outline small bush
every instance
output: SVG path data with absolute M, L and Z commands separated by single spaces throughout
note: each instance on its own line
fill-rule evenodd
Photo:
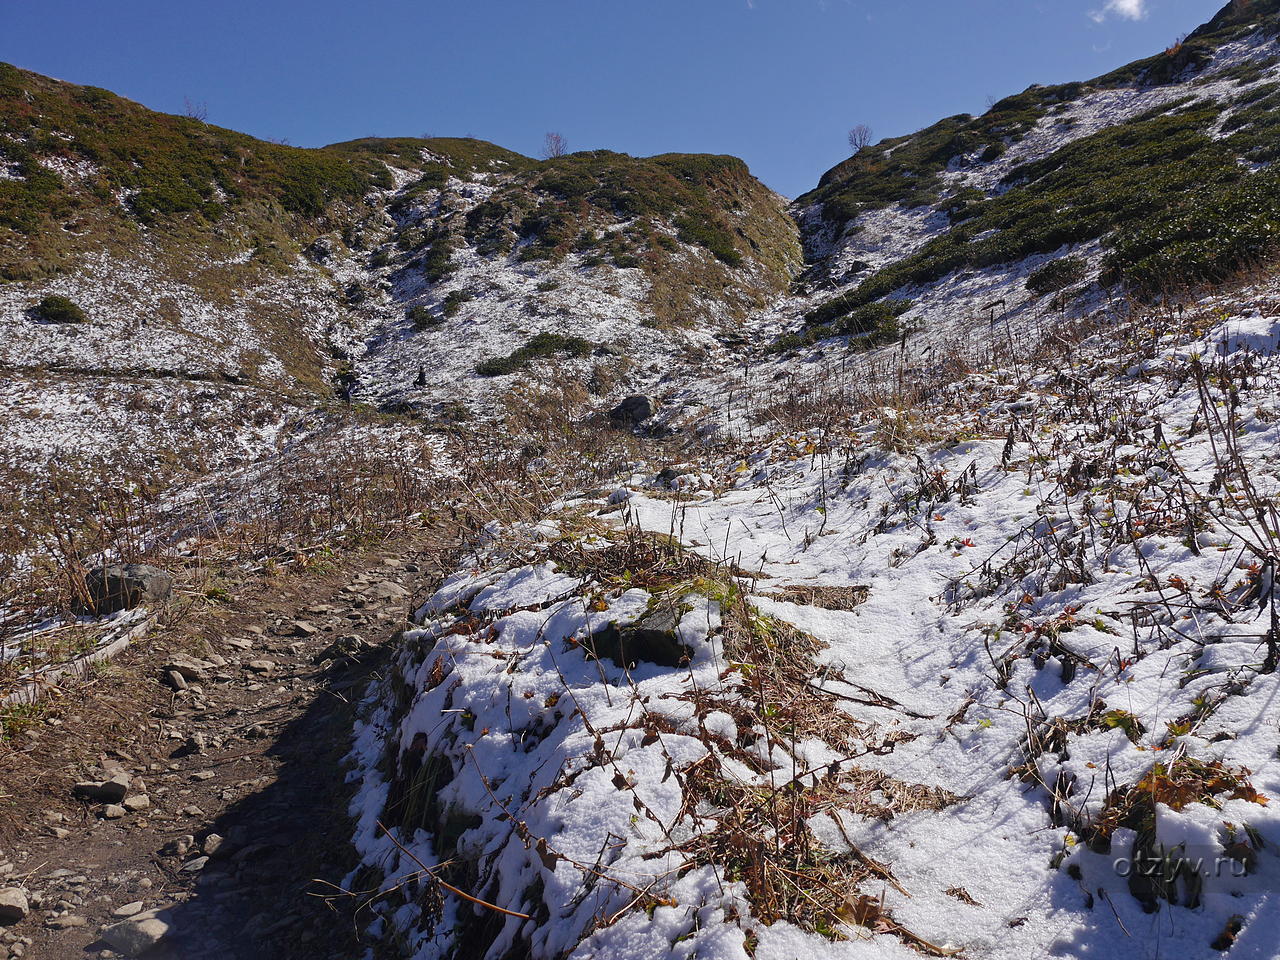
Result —
M 1056 292 L 1083 279 L 1087 269 L 1087 264 L 1081 257 L 1067 256 L 1050 262 L 1033 272 L 1026 282 L 1026 289 L 1031 292 L 1040 295 Z
M 430 312 L 430 310 L 425 305 L 416 305 L 409 308 L 406 312 L 406 317 L 417 329 L 425 329 L 439 325 L 442 321 Z
M 990 144 L 986 147 L 980 156 L 981 161 L 987 163 L 993 162 L 1004 154 L 1007 150 L 1006 144 L 1002 141 L 998 141 Z
M 81 307 L 69 298 L 61 295 L 46 295 L 32 310 L 33 315 L 36 319 L 49 323 L 87 323 L 87 318 Z
M 447 294 L 443 301 L 442 310 L 444 317 L 449 318 L 455 316 L 460 310 L 463 304 L 473 299 L 473 295 L 469 292 L 464 290 L 456 290 Z
M 481 362 L 475 369 L 480 376 L 493 377 L 510 374 L 527 367 L 536 359 L 552 356 L 581 357 L 589 355 L 594 348 L 594 344 L 584 338 L 550 333 L 540 333 L 532 338 L 524 345 L 505 357 L 494 357 Z
M 891 299 L 860 306 L 828 316 L 825 322 L 814 322 L 810 318 L 823 315 L 823 307 L 806 315 L 806 328 L 783 335 L 774 341 L 770 348 L 772 352 L 781 352 L 806 346 L 836 336 L 848 336 L 852 338 L 849 343 L 850 349 L 865 349 L 896 340 L 901 331 L 897 320 L 915 304 L 909 299 Z
M 446 279 L 453 273 L 455 268 L 452 262 L 452 247 L 446 239 L 441 238 L 435 241 L 431 246 L 423 262 L 423 272 L 426 279 L 432 283 L 438 283 Z

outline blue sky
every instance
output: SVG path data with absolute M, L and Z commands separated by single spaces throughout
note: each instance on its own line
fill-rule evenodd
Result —
M 369 135 L 474 135 L 535 156 L 547 130 L 563 132 L 572 149 L 608 148 L 643 156 L 672 150 L 741 155 L 764 182 L 790 197 L 804 191 L 845 155 L 846 130 L 866 122 L 879 138 L 905 133 L 957 112 L 981 113 L 989 101 L 1039 83 L 1085 79 L 1161 49 L 1211 16 L 1226 0 L 540 0 L 186 0 L 0 0 L 0 60 L 70 81 L 106 87 L 161 111 L 182 112 L 186 101 L 206 104 L 209 122 L 308 147 Z

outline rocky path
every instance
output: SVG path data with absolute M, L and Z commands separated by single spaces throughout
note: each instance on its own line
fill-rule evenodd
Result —
M 175 960 L 357 957 L 356 900 L 336 888 L 352 864 L 342 758 L 348 748 L 354 704 L 387 654 L 387 643 L 403 628 L 414 600 L 435 581 L 447 537 L 423 534 L 344 567 L 270 577 L 235 591 L 235 599 L 204 607 L 124 654 L 87 687 L 70 692 L 40 720 L 17 736 L 18 746 L 0 757 L 0 960 L 144 955 Z

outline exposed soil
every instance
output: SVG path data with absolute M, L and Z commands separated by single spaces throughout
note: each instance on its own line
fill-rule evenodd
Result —
M 198 604 L 138 642 L 89 681 L 50 699 L 47 715 L 18 733 L 11 748 L 0 746 L 0 887 L 26 888 L 32 911 L 23 921 L 0 929 L 0 958 L 120 957 L 99 937 L 129 909 L 160 909 L 169 929 L 145 957 L 238 960 L 359 957 L 358 900 L 338 890 L 354 862 L 342 759 L 349 748 L 355 707 L 417 600 L 433 587 L 456 540 L 451 529 L 419 532 L 365 555 L 328 564 L 328 568 L 251 577 L 224 602 Z M 76 781 L 102 780 L 122 771 L 131 778 L 124 811 L 72 797 Z M 204 660 L 213 666 L 185 690 L 175 690 L 160 669 L 176 653 Z

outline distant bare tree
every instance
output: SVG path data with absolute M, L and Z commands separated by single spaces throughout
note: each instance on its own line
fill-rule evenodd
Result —
M 184 95 L 184 115 L 189 118 L 196 120 L 203 123 L 207 121 L 208 111 L 207 105 L 204 101 L 194 102 Z
M 871 144 L 873 135 L 872 129 L 867 124 L 858 124 L 849 130 L 848 135 L 848 141 L 851 152 L 855 155 L 861 152 Z
M 550 159 L 566 155 L 569 151 L 568 141 L 559 132 L 549 132 L 545 135 L 542 153 L 543 159 Z

